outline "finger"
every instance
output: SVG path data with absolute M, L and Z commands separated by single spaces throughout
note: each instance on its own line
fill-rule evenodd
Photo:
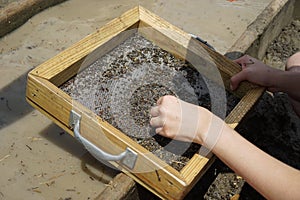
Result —
M 243 56 L 238 59 L 237 59 L 233 61 L 237 63 L 243 68 L 241 69 L 245 69 L 249 64 L 254 64 L 255 59 L 252 57 L 248 55 L 245 55 Z
M 247 66 L 247 64 L 246 63 L 242 63 L 241 66 L 243 71 Z
M 239 65 L 242 69 L 243 70 L 247 67 L 247 63 L 243 61 L 243 62 L 238 63 Z
M 157 134 L 162 133 L 163 129 L 163 127 L 158 127 L 160 128 L 156 128 L 155 131 Z
M 246 80 L 246 75 L 245 71 L 242 71 L 236 74 L 237 75 L 232 76 L 230 82 L 231 82 L 230 85 L 231 90 L 234 90 L 239 86 L 240 82 L 241 82 L 245 80 Z
M 247 57 L 246 55 L 243 56 L 237 59 L 233 60 L 235 62 L 239 64 L 240 64 L 244 63 Z
M 156 117 L 160 115 L 159 106 L 154 106 L 156 107 L 152 107 L 150 111 L 150 115 L 153 117 Z
M 153 117 L 152 119 L 151 117 L 150 124 L 151 126 L 156 128 L 163 127 L 164 126 L 164 122 L 161 117 Z
M 157 105 L 161 105 L 161 104 L 163 100 L 164 96 L 162 97 L 160 97 L 157 101 Z

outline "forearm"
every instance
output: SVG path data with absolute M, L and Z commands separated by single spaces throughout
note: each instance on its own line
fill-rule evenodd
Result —
M 279 161 L 260 150 L 242 137 L 236 132 L 228 126 L 219 118 L 203 107 L 199 107 L 180 100 L 173 96 L 164 96 L 158 100 L 158 106 L 152 108 L 150 113 L 152 117 L 150 121 L 151 126 L 155 127 L 157 132 L 163 136 L 184 141 L 192 141 L 203 145 L 210 150 L 232 169 L 241 176 L 260 193 L 269 199 L 300 199 L 300 171 L 294 169 Z
M 268 199 L 299 199 L 300 195 L 300 173 L 299 171 L 288 166 L 265 153 L 246 140 L 233 130 L 226 125 L 223 130 L 219 139 L 213 149 L 213 153 L 216 155 L 225 163 L 237 173 L 243 177 L 249 184 Z
M 270 77 L 272 82 L 272 85 L 278 89 L 278 91 L 281 91 L 286 93 L 294 99 L 300 101 L 300 72 L 286 71 L 277 71 L 277 73 L 274 73 L 273 77 Z

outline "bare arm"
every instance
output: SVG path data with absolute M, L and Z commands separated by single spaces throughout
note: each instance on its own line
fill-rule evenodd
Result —
M 157 133 L 170 138 L 186 141 L 195 142 L 207 146 L 225 163 L 237 173 L 243 177 L 246 181 L 265 197 L 269 199 L 300 199 L 300 171 L 290 167 L 265 153 L 246 140 L 236 132 L 225 124 L 222 120 L 215 116 L 208 110 L 182 101 L 172 96 L 163 96 L 158 102 L 158 106 L 151 109 L 152 118 L 150 124 L 156 128 Z M 214 142 L 206 143 L 211 134 L 220 134 Z M 219 126 L 219 122 L 223 123 L 223 128 L 216 130 L 212 127 L 213 133 L 210 133 L 210 127 Z M 186 110 L 193 111 L 185 113 Z
M 231 78 L 231 86 L 234 91 L 237 88 L 240 82 L 246 80 L 268 88 L 272 92 L 276 92 L 280 91 L 286 93 L 294 99 L 300 101 L 300 71 L 284 71 L 273 68 L 254 58 L 250 56 L 246 55 L 236 60 L 236 62 L 242 66 L 242 71 Z M 290 65 L 296 63 L 287 63 Z M 300 63 L 300 58 L 298 62 Z
M 300 71 L 281 71 L 275 74 L 273 79 L 275 87 L 279 88 L 278 89 L 278 91 L 281 91 L 286 93 L 295 100 L 300 101 Z
M 285 164 L 265 153 L 249 142 L 233 130 L 226 125 L 217 143 L 213 149 L 213 153 L 216 155 L 225 163 L 238 174 L 242 176 L 249 184 L 265 197 L 268 199 L 300 199 L 300 171 L 297 170 Z

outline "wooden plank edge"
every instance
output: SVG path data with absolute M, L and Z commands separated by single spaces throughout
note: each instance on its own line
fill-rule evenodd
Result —
M 36 14 L 44 10 L 45 9 L 55 5 L 63 2 L 67 0 L 46 0 L 48 1 L 42 0 L 23 0 L 21 1 L 13 2 L 9 4 L 5 7 L 0 10 L 0 37 L 2 37 L 7 34 L 11 32 L 25 23 L 29 19 Z
M 110 198 L 111 197 L 113 196 L 115 200 L 126 199 L 126 196 L 130 195 L 130 191 L 134 188 L 135 184 L 134 180 L 128 176 L 122 173 L 119 173 L 109 184 L 96 198 L 96 200 L 99 200 L 106 199 L 108 194 Z M 33 102 L 33 101 L 26 97 L 26 100 L 29 104 L 55 123 L 57 125 L 65 131 L 71 135 L 74 136 L 74 135 L 73 131 L 66 126 L 53 116 L 43 109 Z M 114 189 L 116 188 L 115 183 L 116 183 L 120 182 L 121 180 L 123 184 L 121 184 L 122 188 L 120 188 Z
M 154 188 L 145 183 L 144 181 L 134 174 L 128 172 L 124 172 L 125 174 L 133 179 L 139 184 L 148 190 L 161 199 L 166 200 L 170 199 L 171 196 L 170 196 L 169 192 L 168 192 L 162 188 L 162 190 L 165 192 L 160 193 Z M 184 189 L 186 190 L 182 190 L 182 192 L 178 192 L 175 196 L 172 197 L 172 199 L 176 200 L 180 200 L 183 199 L 186 194 L 186 191 L 188 190 Z M 185 184 L 184 188 L 187 188 L 189 187 L 186 185 Z
M 261 96 L 265 90 L 264 88 L 256 88 L 247 92 L 247 93 L 240 101 L 227 117 L 226 117 L 225 121 L 228 125 L 229 126 L 234 129 L 242 119 L 245 115 L 253 106 Z M 196 176 L 195 171 L 195 166 L 203 165 L 202 166 L 202 168 L 206 167 L 206 163 L 211 159 L 215 159 L 212 153 L 211 153 L 206 157 L 208 158 L 204 158 L 200 155 L 196 153 L 188 163 L 181 171 L 182 176 L 185 177 L 187 184 L 190 184 Z M 200 173 L 202 169 L 198 167 L 198 172 Z M 206 159 L 205 163 L 202 159 Z
M 265 88 L 259 87 L 261 88 L 256 88 L 249 91 L 247 93 L 240 101 L 230 113 L 226 118 L 225 121 L 228 125 L 229 126 L 234 129 L 242 119 L 245 115 L 254 105 L 261 96 L 265 90 Z
M 135 143 L 130 139 L 124 140 L 124 137 L 128 137 L 110 125 L 111 126 L 104 126 L 101 124 L 103 129 L 103 133 L 111 140 L 112 138 L 114 143 L 125 150 L 125 147 L 129 147 L 139 154 L 137 162 L 141 164 L 138 169 L 141 169 L 142 166 L 144 170 L 145 169 L 153 169 L 150 171 L 133 171 L 130 173 L 136 173 L 139 178 L 149 185 L 155 186 L 152 180 L 157 178 L 161 184 L 169 183 L 169 187 L 159 187 L 155 189 L 158 191 L 164 191 L 171 190 L 168 194 L 172 196 L 172 198 L 176 196 L 182 192 L 186 186 L 186 184 L 181 175 L 178 171 L 166 164 L 161 160 L 152 154 L 144 155 L 144 153 L 151 153 Z M 67 124 L 64 124 L 54 116 L 39 105 L 39 103 L 31 99 L 30 96 L 31 92 L 35 92 L 30 89 L 27 89 L 27 94 L 28 100 L 32 101 L 31 105 L 40 110 L 62 128 L 73 135 L 70 129 Z M 41 91 L 47 89 L 46 83 L 55 87 L 56 87 L 47 80 L 30 74 L 29 78 L 28 85 L 35 80 L 41 82 L 40 85 L 45 89 L 38 89 Z M 86 113 L 82 112 L 82 119 L 83 121 L 82 126 L 83 128 L 87 125 L 83 122 L 89 119 L 89 117 L 86 117 Z M 121 166 L 117 163 L 112 162 L 110 163 L 123 171 L 124 172 L 128 170 Z M 53 96 L 59 95 L 59 93 L 66 94 L 62 92 L 55 92 L 51 89 L 49 90 Z M 54 97 L 48 96 L 50 101 Z M 40 95 L 34 95 L 35 98 Z M 85 136 L 88 140 L 91 138 Z M 146 165 L 150 165 L 148 167 L 144 168 Z M 89 126 L 90 129 L 94 127 Z M 60 99 L 61 97 L 55 98 Z M 151 158 L 148 156 L 152 155 Z M 71 102 L 65 101 L 67 103 Z M 118 145 L 123 144 L 120 146 Z
M 106 187 L 95 199 L 96 200 L 107 200 L 108 198 L 111 200 L 137 200 L 139 199 L 138 195 L 135 181 L 130 177 L 123 173 L 119 173 L 108 183 Z
M 59 121 L 59 120 L 39 106 L 33 101 L 30 98 L 26 97 L 26 100 L 30 105 L 41 113 L 56 124 L 57 125 L 69 134 L 73 136 L 74 136 L 74 134 L 72 130 L 68 127 Z
M 117 46 L 123 42 L 137 31 L 138 23 L 136 23 L 124 31 L 117 35 L 109 39 L 103 43 L 100 47 L 95 49 L 90 53 L 79 60 L 77 62 L 66 68 L 61 72 L 55 75 L 48 80 L 57 86 L 61 85 L 84 69 L 88 67 L 98 60 L 100 58 Z
M 33 102 L 33 101 L 26 97 L 26 99 L 29 104 L 55 123 L 56 124 L 65 131 L 71 135 L 74 136 L 74 134 L 72 130 L 68 127 L 66 126 L 57 119 L 42 108 Z M 150 191 L 157 196 L 162 199 L 167 199 L 167 197 L 159 193 L 153 188 L 146 184 L 145 183 L 144 181 L 140 179 L 140 177 L 124 169 L 122 169 L 122 172 L 133 179 L 141 185 L 146 188 Z M 114 164 L 114 163 L 110 163 L 112 164 L 116 167 L 119 167 Z M 185 183 L 184 185 L 186 185 Z
M 66 49 L 52 58 L 43 63 L 31 71 L 30 73 L 49 80 L 76 63 L 77 62 L 82 59 L 98 47 L 125 30 L 126 30 L 135 24 L 139 21 L 138 6 L 124 13 L 124 14 L 119 17 L 114 19 L 93 33 L 87 36 L 81 40 L 70 47 Z M 115 27 L 115 30 L 114 30 L 110 27 Z
M 190 191 L 192 188 L 206 172 L 214 162 L 216 158 L 212 152 L 211 152 L 205 157 L 204 157 L 198 154 L 195 154 L 190 162 L 181 170 L 181 174 L 184 176 L 187 183 L 190 186 L 188 191 Z M 197 167 L 200 165 L 202 165 L 201 169 Z
M 200 68 L 204 74 L 208 74 L 208 78 L 211 79 L 213 78 L 217 84 L 223 84 L 219 76 L 215 77 L 209 77 L 209 74 L 215 74 L 213 70 L 214 66 L 217 66 L 222 76 L 225 85 L 228 90 L 230 90 L 229 85 L 230 77 L 241 71 L 241 67 L 236 63 L 232 61 L 226 57 L 216 52 L 205 45 L 194 39 L 190 35 L 156 15 L 147 10 L 139 6 L 140 12 L 139 33 L 165 50 L 169 52 L 174 54 L 183 59 L 187 59 L 191 64 L 202 63 L 200 62 L 205 61 L 208 66 Z M 244 96 L 249 89 L 257 88 L 258 86 L 248 82 L 244 81 L 237 90 L 232 92 L 233 93 L 240 97 Z M 167 42 L 161 38 L 165 38 L 172 42 L 172 44 L 166 44 Z M 202 57 L 198 58 L 200 54 Z M 193 66 L 196 68 L 198 66 Z M 162 37 L 156 36 L 158 35 Z
M 168 193 L 166 193 L 166 195 L 163 195 L 156 190 L 157 189 L 150 187 L 147 183 L 146 185 L 145 181 L 140 178 L 141 173 L 138 173 L 138 175 L 133 174 L 135 173 L 130 172 L 123 168 L 122 167 L 121 171 L 126 174 L 137 182 L 141 185 L 146 188 L 150 191 L 157 196 L 162 199 L 168 199 Z M 71 135 L 74 136 L 74 135 L 73 131 L 62 123 L 52 115 L 36 104 L 30 99 L 26 97 L 26 99 L 29 104 L 40 112 L 55 123 L 56 124 L 65 131 Z M 112 162 L 109 163 L 118 168 L 119 166 Z M 182 184 L 184 188 L 186 187 L 186 183 L 184 183 Z M 182 194 L 177 197 L 181 197 L 178 199 L 181 199 Z
M 211 157 L 203 157 L 197 153 L 191 158 L 186 166 L 184 166 L 180 172 L 185 179 L 188 185 L 189 184 L 190 184 L 192 179 L 194 179 L 191 177 L 196 177 L 199 172 L 201 172 L 202 168 L 207 164 L 210 158 Z M 195 167 L 196 165 L 198 170 L 195 171 Z M 198 167 L 201 166 L 200 168 Z

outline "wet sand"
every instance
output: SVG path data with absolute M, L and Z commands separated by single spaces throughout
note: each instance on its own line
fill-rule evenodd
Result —
M 71 0 L 48 9 L 33 17 L 25 24 L 0 40 L 0 68 L 2 76 L 0 80 L 0 133 L 1 137 L 0 156 L 0 168 L 1 172 L 0 187 L 0 199 L 64 199 L 68 198 L 77 199 L 92 199 L 97 196 L 116 173 L 96 161 L 70 136 L 64 132 L 44 116 L 30 107 L 25 100 L 26 75 L 28 71 L 45 61 L 103 25 L 139 3 L 138 1 L 130 0 L 121 2 L 116 0 L 104 1 L 91 0 L 85 1 Z M 145 7 L 188 32 L 198 35 L 216 48 L 219 52 L 224 53 L 229 49 L 247 27 L 271 0 L 257 1 L 244 0 L 232 2 L 221 0 L 193 1 L 178 1 L 167 2 L 160 0 L 150 2 L 145 0 L 140 2 Z

